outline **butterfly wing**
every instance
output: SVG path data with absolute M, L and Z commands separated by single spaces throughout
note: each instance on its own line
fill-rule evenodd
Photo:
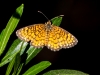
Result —
M 77 40 L 72 34 L 65 30 L 57 26 L 52 26 L 52 28 L 48 35 L 48 42 L 47 47 L 54 51 L 58 51 L 62 48 L 68 48 L 72 47 L 77 44 L 78 41 Z
M 20 39 L 24 41 L 29 42 L 30 40 L 30 44 L 35 47 L 38 48 L 43 47 L 45 44 L 45 34 L 46 36 L 45 25 L 43 24 L 33 24 L 35 25 L 31 25 L 26 27 L 20 28 L 22 29 L 17 30 L 16 34 L 18 37 Z

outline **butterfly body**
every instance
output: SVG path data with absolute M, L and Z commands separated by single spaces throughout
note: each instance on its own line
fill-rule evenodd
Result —
M 18 38 L 27 42 L 31 41 L 30 42 L 30 45 L 34 46 L 36 48 L 43 48 L 45 46 L 54 51 L 58 51 L 63 48 L 70 48 L 77 44 L 78 41 L 72 34 L 65 30 L 57 26 L 54 25 L 53 26 L 49 20 L 47 23 L 43 24 L 35 24 L 28 26 L 22 28 L 16 31 L 16 36 L 17 34 Z
M 45 22 L 45 27 L 47 31 L 51 30 L 52 26 L 50 21 L 49 20 L 46 24 Z

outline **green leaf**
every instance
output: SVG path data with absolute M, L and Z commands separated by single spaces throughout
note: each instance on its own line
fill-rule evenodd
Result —
M 26 54 L 27 52 L 27 57 L 26 61 L 25 65 L 26 64 L 38 54 L 42 49 L 43 48 L 35 49 L 37 48 L 33 48 L 33 46 L 29 46 L 31 47 L 27 50 Z
M 14 65 L 14 70 L 13 74 L 16 75 L 17 72 L 21 61 L 20 51 L 19 53 L 17 53 L 15 61 L 16 61 Z
M 33 66 L 26 71 L 23 75 L 36 75 L 37 74 L 48 67 L 49 65 L 50 67 L 51 63 L 47 61 L 43 61 Z
M 21 4 L 21 6 L 19 6 L 16 10 L 16 11 L 11 17 L 8 23 L 7 24 L 6 28 L 1 32 L 0 39 L 0 56 L 2 54 L 5 49 L 5 48 L 10 37 L 17 25 L 19 21 L 23 11 L 24 5 L 25 4 Z
M 0 67 L 6 64 L 11 61 L 16 54 L 21 51 L 25 50 L 25 49 L 28 44 L 29 43 L 25 42 L 23 44 L 23 40 L 22 42 L 20 42 L 12 52 L 8 54 L 7 55 L 4 59 L 1 60 Z
M 61 16 L 53 17 L 55 18 L 51 19 L 52 24 L 57 26 L 61 26 L 60 25 L 62 21 L 63 15 L 59 15 Z
M 1 41 L 2 39 L 1 38 L 5 30 L 4 28 L 0 34 L 0 44 L 1 46 Z
M 43 74 L 44 75 L 90 75 L 83 72 L 75 70 L 63 69 L 59 69 L 61 70 L 52 70 Z
M 23 62 L 22 65 L 21 63 L 18 69 L 18 71 L 16 75 L 19 75 L 21 71 L 24 64 Z
M 7 68 L 6 73 L 5 75 L 10 75 L 11 72 L 14 64 L 15 62 L 15 57 L 14 57 L 9 64 Z
M 8 51 L 5 56 L 4 56 L 2 60 L 3 60 L 7 57 L 8 57 L 11 52 L 14 51 L 14 50 L 21 41 L 18 39 L 16 39 L 12 44 L 8 50 Z

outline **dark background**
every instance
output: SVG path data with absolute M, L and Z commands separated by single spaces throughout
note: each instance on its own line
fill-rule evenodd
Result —
M 47 20 L 44 16 L 37 12 L 39 10 L 43 12 L 49 19 L 53 18 L 59 15 L 64 15 L 62 22 L 60 26 L 61 27 L 65 29 L 71 33 L 77 38 L 79 42 L 78 43 L 75 47 L 68 49 L 63 49 L 58 52 L 54 52 L 49 50 L 46 48 L 45 48 L 29 63 L 25 68 L 22 73 L 30 67 L 35 64 L 45 60 L 50 61 L 52 64 L 53 65 L 40 73 L 42 73 L 54 69 L 72 69 L 82 71 L 86 73 L 96 75 L 98 71 L 97 71 L 99 67 L 98 68 L 99 62 L 98 64 L 99 58 L 99 54 L 100 46 L 99 48 L 100 39 L 99 35 L 100 15 L 100 4 L 99 0 L 28 0 L 24 1 L 18 0 L 0 0 L 0 33 L 4 27 L 5 28 L 6 25 L 9 19 L 14 12 L 17 7 L 23 3 L 24 3 L 24 11 L 20 21 L 16 29 L 12 35 L 9 41 L 9 44 L 10 44 L 17 38 L 15 34 L 15 31 L 20 28 L 26 26 L 33 24 L 42 23 L 48 22 L 47 21 Z M 2 68 L 2 72 L 5 71 L 6 67 L 3 70 Z M 9 47 L 11 45 L 7 46 Z

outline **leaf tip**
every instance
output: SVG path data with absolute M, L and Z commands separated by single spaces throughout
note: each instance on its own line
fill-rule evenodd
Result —
M 22 2 L 21 6 L 24 7 L 24 4 Z

